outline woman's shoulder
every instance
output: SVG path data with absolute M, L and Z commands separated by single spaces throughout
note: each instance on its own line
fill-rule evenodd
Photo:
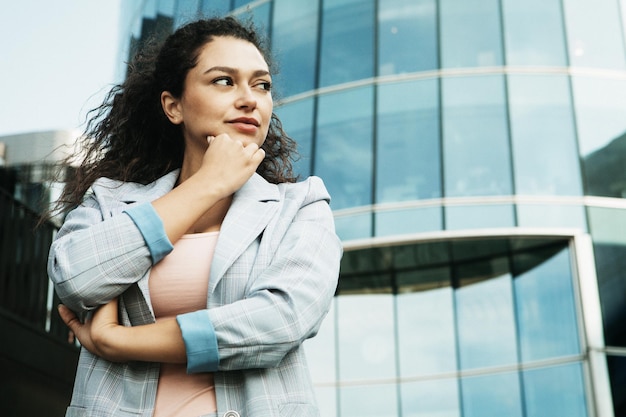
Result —
M 330 196 L 322 179 L 316 176 L 310 176 L 305 179 L 294 183 L 282 183 L 278 185 L 281 192 L 287 199 L 302 199 L 304 204 L 322 200 L 330 201 Z
M 110 199 L 119 201 L 132 202 L 150 201 L 163 195 L 172 189 L 178 176 L 178 171 L 173 171 L 148 184 L 143 184 L 135 182 L 130 182 L 104 177 L 97 179 L 90 188 L 89 193 L 101 198 Z

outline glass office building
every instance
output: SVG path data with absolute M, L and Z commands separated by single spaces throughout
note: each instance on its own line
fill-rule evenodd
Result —
M 626 416 L 626 0 L 227 0 L 153 0 L 127 5 L 127 53 L 132 53 L 141 39 L 156 30 L 165 33 L 199 15 L 230 14 L 251 19 L 266 32 L 281 68 L 275 78 L 277 111 L 287 131 L 298 141 L 302 157 L 296 165 L 301 174 L 322 176 L 333 198 L 331 205 L 345 249 L 334 305 L 318 336 L 306 345 L 323 417 L 557 417 Z

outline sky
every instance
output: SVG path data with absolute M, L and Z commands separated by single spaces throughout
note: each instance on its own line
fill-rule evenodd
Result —
M 123 0 L 0 0 L 3 6 L 0 15 L 0 91 L 2 95 L 0 107 L 0 136 L 49 130 L 83 129 L 87 111 L 99 104 L 119 76 L 117 57 L 120 43 L 119 34 L 120 5 Z

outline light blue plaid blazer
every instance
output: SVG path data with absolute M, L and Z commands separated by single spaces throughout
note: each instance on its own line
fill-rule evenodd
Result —
M 219 349 L 219 369 L 214 376 L 219 417 L 233 409 L 243 417 L 306 417 L 319 415 L 302 346 L 304 340 L 315 335 L 330 306 L 337 283 L 342 246 L 335 232 L 328 194 L 320 178 L 312 177 L 300 183 L 273 185 L 256 174 L 236 194 L 221 228 L 210 272 L 207 312 L 214 327 Z M 48 272 L 62 301 L 81 316 L 120 295 L 120 316 L 123 325 L 140 325 L 154 322 L 147 279 L 153 261 L 142 235 L 129 216 L 122 213 L 131 205 L 152 201 L 172 190 L 179 172 L 175 171 L 150 184 L 145 185 L 102 179 L 95 182 L 81 206 L 70 212 L 51 247 L 48 266 Z M 147 362 L 111 363 L 81 349 L 72 401 L 65 416 L 152 416 L 160 364 Z

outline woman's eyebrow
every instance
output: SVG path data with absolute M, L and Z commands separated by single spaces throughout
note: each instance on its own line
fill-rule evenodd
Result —
M 206 70 L 204 73 L 207 74 L 214 71 L 223 72 L 233 75 L 239 73 L 239 70 L 235 68 L 223 66 L 215 66 Z M 254 71 L 252 75 L 255 77 L 263 76 L 267 76 L 271 75 L 269 71 L 264 69 L 261 69 Z

